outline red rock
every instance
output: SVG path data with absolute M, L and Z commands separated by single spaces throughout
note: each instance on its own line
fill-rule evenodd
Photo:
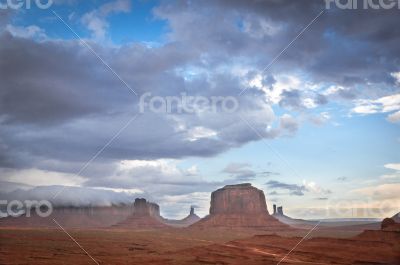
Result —
M 213 192 L 211 196 L 211 202 L 210 213 L 209 215 L 193 225 L 194 226 L 210 226 L 233 227 L 289 227 L 269 215 L 267 208 L 265 197 L 263 191 L 251 186 L 251 184 L 247 184 L 230 185 Z
M 400 224 L 395 222 L 396 221 L 392 218 L 386 218 L 382 221 L 381 225 L 381 229 L 387 231 L 400 231 Z
M 211 201 L 210 214 L 219 214 L 223 213 L 225 214 L 250 213 L 254 214 L 261 213 L 268 213 L 265 197 L 263 191 L 251 186 L 251 184 L 241 184 L 237 185 L 228 185 L 223 188 L 213 192 L 211 196 Z
M 167 225 L 163 223 L 163 219 L 160 215 L 160 210 L 158 205 L 154 203 L 147 202 L 146 199 L 139 199 L 139 198 L 135 200 L 133 207 L 133 214 L 123 221 L 113 226 L 114 228 L 133 229 L 154 229 L 168 227 Z
M 146 199 L 140 198 L 136 198 L 133 207 L 133 214 L 137 216 L 152 216 L 159 217 L 160 215 L 160 209 L 158 204 L 147 202 Z

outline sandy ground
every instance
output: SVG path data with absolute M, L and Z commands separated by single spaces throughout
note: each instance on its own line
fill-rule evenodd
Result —
M 329 231 L 325 229 L 314 229 L 307 239 L 301 240 L 310 231 L 304 230 L 298 230 L 274 232 L 261 230 L 247 229 L 224 229 L 220 228 L 206 229 L 170 229 L 134 231 L 129 230 L 107 229 L 95 230 L 67 229 L 68 233 L 79 243 L 83 250 L 60 228 L 52 229 L 34 229 L 0 228 L 0 264 L 75 264 L 146 264 L 279 264 L 330 264 L 400 264 L 400 232 L 392 232 L 372 231 L 356 236 L 354 232 L 344 231 Z M 85 249 L 91 257 L 86 254 Z

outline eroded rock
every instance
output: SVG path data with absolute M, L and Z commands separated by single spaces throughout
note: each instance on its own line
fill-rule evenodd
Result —
M 230 185 L 226 186 L 213 192 L 211 196 L 211 201 L 210 214 L 195 224 L 193 226 L 214 226 L 237 227 L 288 227 L 269 215 L 267 208 L 264 192 L 252 186 L 251 184 L 245 183 L 246 184 Z
M 134 229 L 146 229 L 163 228 L 168 226 L 163 223 L 162 217 L 160 215 L 160 210 L 159 205 L 155 204 L 156 203 L 147 202 L 146 199 L 140 198 L 136 198 L 133 207 L 133 214 L 123 221 L 114 226 L 115 228 Z

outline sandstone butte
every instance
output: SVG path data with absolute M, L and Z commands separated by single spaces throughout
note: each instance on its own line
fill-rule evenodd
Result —
M 257 227 L 270 228 L 274 229 L 279 228 L 287 228 L 289 227 L 271 216 L 268 212 L 265 196 L 262 190 L 257 189 L 250 184 L 244 183 L 245 184 L 229 185 L 215 191 L 211 195 L 211 203 L 209 215 L 193 225 L 195 227 Z
M 123 221 L 113 226 L 114 228 L 133 229 L 146 229 L 163 228 L 168 226 L 163 223 L 163 219 L 160 215 L 160 209 L 158 205 L 154 203 L 147 202 L 146 199 L 136 198 L 133 207 L 133 214 Z

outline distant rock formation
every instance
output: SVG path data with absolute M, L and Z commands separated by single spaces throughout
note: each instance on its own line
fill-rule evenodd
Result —
M 382 221 L 381 225 L 381 229 L 387 231 L 400 231 L 400 223 L 396 223 L 396 221 L 392 218 L 386 218 Z
M 197 222 L 201 219 L 198 215 L 195 214 L 195 208 L 192 206 L 191 206 L 189 215 L 181 220 L 178 220 L 164 219 L 164 223 L 165 223 L 171 226 L 178 227 L 187 227 Z
M 283 206 L 281 206 L 277 207 L 275 203 L 273 206 L 273 215 L 275 216 L 279 215 L 280 216 L 284 216 L 283 210 Z
M 145 201 L 147 200 L 142 198 L 136 198 L 133 207 L 133 214 L 123 221 L 113 226 L 114 228 L 135 229 L 146 229 L 163 228 L 168 226 L 163 223 L 163 219 L 160 215 L 160 210 L 159 205 Z
M 0 227 L 13 227 L 36 228 L 53 228 L 57 226 L 53 220 L 54 219 L 64 227 L 67 228 L 105 228 L 116 224 L 124 220 L 132 214 L 132 206 L 130 205 L 117 205 L 106 207 L 61 207 L 53 208 L 52 214 L 49 216 L 44 218 L 37 215 L 35 210 L 32 210 L 27 218 L 26 213 L 19 217 L 12 217 L 0 218 Z
M 212 193 L 211 198 L 210 214 L 209 215 L 193 225 L 205 227 L 209 226 L 232 227 L 288 227 L 269 215 L 267 208 L 265 197 L 263 191 L 254 187 L 248 183 L 245 184 L 229 185 L 217 190 Z
M 386 218 L 382 221 L 381 225 L 381 229 L 383 230 L 389 228 L 389 227 L 394 225 L 397 223 L 391 218 Z
M 196 213 L 195 215 L 195 208 L 192 206 L 190 210 L 190 214 L 188 216 L 181 220 L 182 224 L 184 224 L 184 226 L 189 226 L 195 223 L 201 219 Z
M 136 198 L 133 207 L 133 214 L 139 216 L 153 216 L 160 217 L 160 210 L 159 205 L 155 204 L 156 203 L 147 202 L 146 199 L 140 198 Z

